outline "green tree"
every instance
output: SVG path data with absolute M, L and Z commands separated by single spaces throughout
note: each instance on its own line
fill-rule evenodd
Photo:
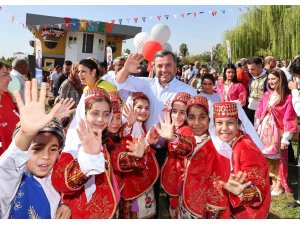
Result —
M 182 43 L 179 48 L 180 55 L 184 58 L 185 57 L 189 55 L 188 48 L 186 44 L 184 43 Z
M 226 40 L 230 40 L 232 56 L 233 62 L 243 57 L 249 58 L 255 55 L 262 56 L 272 55 L 281 59 L 291 59 L 300 52 L 300 34 L 299 30 L 300 24 L 300 6 L 292 5 L 268 5 L 266 6 L 254 6 L 248 9 L 246 13 L 241 16 L 237 26 L 232 29 L 225 32 L 224 39 L 224 47 Z
M 124 50 L 124 53 L 130 54 L 131 52 L 128 48 Z

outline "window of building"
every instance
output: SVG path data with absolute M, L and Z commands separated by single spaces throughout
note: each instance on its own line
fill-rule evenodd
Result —
M 83 38 L 83 43 L 82 52 L 85 53 L 93 53 L 93 44 L 94 34 L 88 34 L 84 33 Z

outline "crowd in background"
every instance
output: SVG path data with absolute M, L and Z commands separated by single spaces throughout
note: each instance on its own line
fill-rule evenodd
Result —
M 300 114 L 300 55 L 291 60 L 277 60 L 274 56 L 243 58 L 234 63 L 229 63 L 220 71 L 197 62 L 178 67 L 175 55 L 169 51 L 161 51 L 155 54 L 153 69 L 147 72 L 142 55 L 135 53 L 126 58 L 116 57 L 111 66 L 94 58 L 83 59 L 79 62 L 65 61 L 63 65 L 57 65 L 39 91 L 36 80 L 25 81 L 24 77 L 28 72 L 28 61 L 17 57 L 10 66 L 0 61 L 0 175 L 0 214 L 1 218 L 159 218 L 161 207 L 159 200 L 161 189 L 169 196 L 166 200 L 170 218 L 267 218 L 271 197 L 293 192 L 288 183 L 288 162 L 299 166 L 299 127 L 298 118 Z M 7 90 L 13 76 L 20 82 L 20 91 L 14 95 Z M 286 203 L 291 207 L 300 207 L 300 183 L 298 179 L 298 194 L 295 201 Z M 298 140 L 297 156 L 295 158 L 291 142 L 293 138 Z

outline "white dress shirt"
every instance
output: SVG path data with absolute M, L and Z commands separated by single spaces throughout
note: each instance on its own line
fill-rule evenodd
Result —
M 160 114 L 164 117 L 163 113 L 163 109 L 171 103 L 177 93 L 182 92 L 190 93 L 193 97 L 197 94 L 195 89 L 185 83 L 178 80 L 174 77 L 165 88 L 159 82 L 157 77 L 153 78 L 139 77 L 129 76 L 125 82 L 121 84 L 115 82 L 116 85 L 119 91 L 123 89 L 133 92 L 141 92 L 145 93 L 148 97 L 150 101 L 150 113 L 149 117 L 145 123 L 145 126 L 147 131 L 155 124 L 159 123 L 159 119 L 158 115 Z

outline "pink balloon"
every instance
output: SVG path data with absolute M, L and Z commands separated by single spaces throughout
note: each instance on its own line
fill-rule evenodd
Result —
M 148 41 L 148 42 L 144 44 L 142 51 L 142 53 L 144 57 L 148 62 L 152 62 L 155 54 L 157 53 L 155 52 L 161 51 L 163 48 L 160 42 L 156 41 Z

